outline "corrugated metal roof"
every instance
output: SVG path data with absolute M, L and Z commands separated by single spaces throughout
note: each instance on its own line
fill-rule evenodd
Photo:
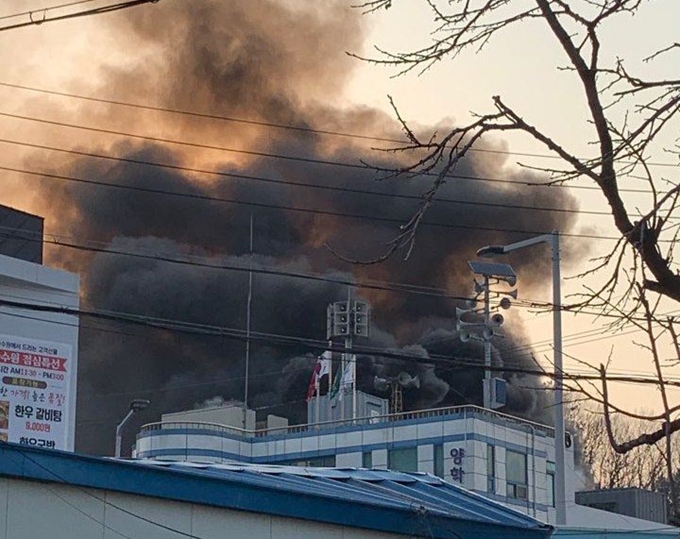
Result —
M 544 525 L 531 517 L 489 499 L 448 483 L 437 477 L 423 473 L 408 473 L 379 469 L 326 468 L 247 464 L 202 464 L 153 460 L 134 461 L 143 466 L 159 467 L 192 474 L 202 474 L 230 479 L 236 478 L 268 487 L 278 487 L 297 492 L 314 492 L 324 497 L 350 500 L 359 504 L 388 506 L 469 520 L 479 523 L 530 528 L 540 528 Z
M 51 451 L 0 442 L 0 476 L 60 483 L 81 487 L 110 490 L 195 504 L 246 511 L 419 537 L 467 539 L 488 539 L 502 537 L 506 539 L 549 538 L 554 530 L 550 526 L 481 496 L 427 474 L 345 468 L 302 468 L 287 466 L 244 464 L 225 464 L 219 465 L 149 460 L 131 461 L 80 455 L 58 451 Z

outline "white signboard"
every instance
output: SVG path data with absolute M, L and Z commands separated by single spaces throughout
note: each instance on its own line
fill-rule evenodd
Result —
M 0 335 L 0 440 L 39 447 L 68 450 L 68 438 L 72 419 L 69 415 L 70 383 L 72 372 L 72 347 L 67 344 L 42 341 L 14 336 Z

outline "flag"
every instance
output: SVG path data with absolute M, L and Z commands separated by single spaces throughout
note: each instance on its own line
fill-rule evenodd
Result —
M 333 381 L 333 385 L 330 392 L 330 399 L 334 399 L 338 394 L 340 390 L 343 377 L 343 364 L 341 363 L 336 373 L 335 372 L 335 377 Z
M 319 373 L 321 369 L 321 364 L 319 360 L 317 360 L 312 373 L 309 384 L 306 399 L 308 403 L 312 398 L 318 391 Z
M 356 362 L 356 356 L 352 354 L 346 364 L 346 368 L 342 374 L 340 386 L 340 392 L 339 399 L 342 400 L 343 396 L 347 389 L 353 386 L 355 382 Z
M 330 350 L 326 350 L 321 356 L 318 361 L 320 364 L 320 368 L 318 376 L 319 380 L 325 376 L 329 374 L 332 366 L 332 353 Z
M 331 359 L 332 355 L 330 351 L 326 351 L 317 359 L 309 384 L 306 399 L 308 403 L 314 395 L 319 395 L 320 386 L 320 382 L 322 378 L 330 373 L 331 365 Z

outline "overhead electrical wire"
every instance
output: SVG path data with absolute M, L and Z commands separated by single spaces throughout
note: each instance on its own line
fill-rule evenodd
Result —
M 25 121 L 29 121 L 59 127 L 64 127 L 79 130 L 154 142 L 196 148 L 267 158 L 312 164 L 341 167 L 367 171 L 372 170 L 368 166 L 359 162 L 353 163 L 295 155 L 277 154 L 261 151 L 248 150 L 180 140 L 128 132 L 46 119 L 0 111 L 0 116 Z M 499 178 L 450 174 L 445 177 L 453 179 L 490 182 L 515 185 L 525 187 L 569 189 L 579 189 L 600 191 L 600 187 L 592 186 L 585 186 L 569 185 L 507 180 Z M 647 189 L 620 189 L 621 192 L 638 193 L 648 193 Z M 436 177 L 437 173 L 425 172 L 418 175 L 430 177 Z
M 474 299 L 470 296 L 464 296 L 449 294 L 440 291 L 433 291 L 419 285 L 410 285 L 406 283 L 396 283 L 378 284 L 382 281 L 355 281 L 351 279 L 338 278 L 316 274 L 309 274 L 262 268 L 226 264 L 199 262 L 201 261 L 176 258 L 155 254 L 147 254 L 143 251 L 129 251 L 71 243 L 63 240 L 55 239 L 58 237 L 50 234 L 51 239 L 26 234 L 26 230 L 19 234 L 16 229 L 0 226 L 0 237 L 7 237 L 28 241 L 49 243 L 82 251 L 109 254 L 165 262 L 211 269 L 259 273 L 269 275 L 298 278 L 340 284 L 353 287 L 410 293 L 449 299 L 466 300 Z M 554 305 L 549 302 L 541 302 L 533 300 L 520 299 L 515 301 L 512 305 L 530 308 L 550 308 Z M 579 310 L 579 314 L 586 314 L 602 318 L 623 319 L 629 320 L 630 317 L 610 313 L 592 312 L 585 310 Z M 568 306 L 560 306 L 563 310 Z M 7 232 L 8 229 L 15 232 Z
M 403 144 L 406 140 L 400 139 L 331 130 L 311 128 L 307 126 L 269 122 L 201 112 L 184 109 L 175 109 L 171 108 L 96 97 L 73 93 L 65 92 L 32 86 L 17 84 L 4 81 L 0 81 L 0 86 L 87 101 L 140 109 L 222 121 L 304 132 L 312 134 L 328 135 L 363 140 Z M 557 155 L 489 149 L 485 148 L 471 148 L 470 152 L 488 153 L 524 157 L 532 157 L 554 159 L 562 159 Z M 665 163 L 647 162 L 646 166 L 677 167 L 675 163 Z
M 118 334 L 134 337 L 134 333 L 100 327 L 90 326 L 86 326 L 79 322 L 70 322 L 41 317 L 34 317 L 13 312 L 7 312 L 2 314 L 17 318 L 36 320 L 43 322 L 95 331 Z M 533 346 L 521 346 L 503 349 L 503 365 L 520 365 L 524 362 L 518 362 L 516 359 L 524 356 L 512 353 L 525 348 L 531 348 Z M 571 334 L 565 335 L 562 342 L 568 347 L 573 345 L 569 341 L 585 333 L 590 333 L 590 331 L 584 331 Z M 33 298 L 12 294 L 4 294 L 3 297 L 31 302 Z M 428 340 L 422 344 L 427 347 L 427 346 L 441 342 L 446 342 L 441 340 L 432 341 Z M 43 302 L 43 303 L 57 307 L 62 305 L 56 301 Z M 614 336 L 633 333 L 638 330 L 631 330 Z M 242 379 L 245 377 L 232 377 L 223 381 L 228 381 L 232 379 Z M 272 371 L 268 374 L 280 373 L 280 371 Z M 630 374 L 633 371 L 627 370 L 626 373 Z M 262 373 L 252 376 L 259 377 Z M 176 387 L 190 387 L 182 385 Z M 637 371 L 643 375 L 643 371 Z M 307 370 L 306 366 L 303 370 Z
M 13 14 L 9 15 L 0 16 L 0 20 L 4 20 L 29 15 L 29 16 L 37 12 L 42 12 L 60 9 L 88 3 L 91 3 L 95 1 L 101 1 L 99 0 L 78 0 L 67 3 L 45 7 Z
M 251 175 L 192 167 L 155 161 L 108 155 L 39 144 L 23 141 L 0 138 L 1 143 L 80 156 L 168 169 L 236 179 L 267 183 L 280 186 L 290 186 L 298 188 L 309 188 L 343 193 L 376 196 L 394 199 L 404 199 L 418 201 L 422 201 L 423 197 L 419 195 L 412 195 L 320 184 L 301 181 L 294 181 Z M 443 203 L 498 208 L 512 210 L 545 211 L 559 213 L 611 216 L 611 212 L 601 211 L 577 210 L 566 208 L 511 204 L 492 203 L 477 201 L 460 200 L 440 197 L 436 199 L 437 203 Z M 216 197 L 190 194 L 180 196 L 200 197 L 213 201 L 224 201 Z M 472 177 L 455 177 L 459 179 L 481 179 Z M 178 194 L 172 191 L 162 191 L 167 194 Z M 97 182 L 103 185 L 110 185 L 103 182 Z M 134 190 L 136 186 L 128 186 Z
M 44 148 L 56 151 L 70 151 L 60 148 L 46 147 Z M 447 202 L 460 203 L 466 204 L 470 202 L 464 201 L 446 200 Z M 148 164 L 156 166 L 165 166 L 161 163 L 142 163 L 140 164 Z M 379 194 L 370 191 L 354 190 L 367 194 Z M 546 211 L 560 211 L 560 208 L 545 208 Z M 197 169 L 192 170 L 196 172 L 215 173 L 214 171 L 205 171 Z M 89 154 L 94 157 L 111 158 L 110 156 L 104 156 L 93 154 Z M 16 172 L 30 173 L 33 171 L 22 171 L 14 169 L 10 169 Z M 3 142 L 12 143 L 19 143 L 16 141 L 10 141 L 6 140 Z M 401 195 L 405 197 L 416 199 L 420 197 L 410 197 L 407 195 Z M 528 207 L 515 206 L 516 208 L 529 209 Z M 237 203 L 238 201 L 227 200 L 227 202 Z M 111 184 L 106 184 L 103 182 L 99 183 L 110 186 L 114 186 Z M 526 233 L 537 233 L 534 231 L 526 231 Z M 177 194 L 170 192 L 166 192 L 166 194 Z M 481 205 L 489 205 L 484 203 L 478 203 Z M 532 209 L 544 209 L 542 208 L 529 208 Z M 323 188 L 327 186 L 317 186 Z M 606 212 L 601 212 L 602 214 L 606 214 Z M 516 231 L 520 233 L 525 231 Z M 32 146 L 29 142 L 27 145 Z M 181 166 L 176 168 L 182 168 Z
M 128 392 L 117 392 L 102 394 L 97 394 L 97 397 L 110 397 L 138 393 L 149 393 L 175 391 L 193 387 L 212 385 L 219 383 L 244 380 L 246 376 L 240 375 L 193 384 L 181 384 L 158 388 L 150 388 Z M 139 336 L 133 333 L 91 326 L 84 326 L 79 322 L 70 322 L 35 316 L 24 315 L 14 312 L 4 311 L 2 315 L 18 318 L 33 320 L 95 331 L 120 334 L 132 337 Z M 502 370 L 516 367 L 520 368 L 527 363 L 517 359 L 523 356 L 503 356 Z M 482 359 L 466 358 L 471 363 L 461 366 L 447 366 L 439 365 L 438 368 L 446 370 L 466 368 L 470 367 L 475 368 L 483 367 Z M 644 375 L 645 371 L 636 371 L 616 369 L 612 369 L 607 372 L 616 375 Z M 311 372 L 313 358 L 310 356 L 310 365 L 298 368 L 288 368 L 285 372 Z M 255 375 L 250 375 L 249 378 L 262 378 L 275 375 L 280 377 L 281 371 L 261 372 Z M 587 374 L 593 371 L 571 367 L 568 372 L 572 375 Z M 680 382 L 680 377 L 666 376 L 668 380 Z M 161 329 L 165 331 L 173 331 L 173 328 L 159 328 L 154 325 L 154 329 Z M 30 302 L 31 298 L 23 298 L 15 296 L 8 296 L 17 299 L 26 299 Z M 421 362 L 427 362 L 427 357 L 420 357 Z M 383 358 L 388 361 L 398 361 L 394 358 Z M 52 305 L 59 309 L 58 304 L 53 302 Z M 422 344 L 427 347 L 430 342 Z M 583 359 L 581 363 L 587 363 Z
M 32 463 L 32 465 L 43 470 L 47 474 L 55 479 L 57 483 L 65 485 L 84 495 L 97 501 L 108 507 L 161 530 L 190 539 L 204 539 L 200 536 L 195 535 L 149 518 L 133 510 L 128 509 L 105 498 L 100 497 L 89 489 L 73 482 L 56 472 L 52 467 L 48 467 L 32 456 L 29 451 L 21 451 L 21 458 Z M 68 500 L 47 484 L 47 490 L 62 502 L 91 520 L 100 525 L 105 529 L 125 539 L 133 539 L 107 524 L 104 520 L 100 520 L 94 516 L 82 510 L 78 504 Z M 665 529 L 659 526 L 641 530 L 640 533 L 649 533 Z M 439 526 L 459 538 L 461 536 L 449 526 Z M 427 513 L 422 515 L 431 533 L 431 527 Z M 419 514 L 423 512 L 418 508 L 413 508 L 414 512 Z M 18 464 L 22 463 L 10 456 Z M 405 500 L 411 500 L 405 496 Z
M 240 329 L 202 324 L 109 311 L 79 309 L 10 301 L 0 299 L 0 307 L 23 309 L 31 311 L 53 313 L 78 317 L 83 316 L 110 321 L 133 324 L 163 330 L 244 341 L 248 338 L 245 331 Z M 484 369 L 489 371 L 530 375 L 549 378 L 553 378 L 555 374 L 543 369 L 532 369 L 509 366 L 484 365 L 483 359 L 466 358 L 440 354 L 431 354 L 426 358 L 405 353 L 388 351 L 383 348 L 355 345 L 351 350 L 335 343 L 331 349 L 336 352 L 351 352 L 355 354 L 385 358 L 420 364 L 424 363 L 447 367 L 468 367 Z M 318 353 L 329 348 L 326 339 L 314 339 L 262 332 L 251 332 L 250 339 L 255 342 L 288 346 L 302 347 L 313 353 Z M 607 377 L 607 381 L 658 385 L 659 381 L 655 378 L 636 376 L 626 376 L 612 375 Z M 600 374 L 571 374 L 566 372 L 562 374 L 566 379 L 583 380 L 600 380 Z M 680 381 L 664 380 L 663 384 L 680 387 Z
M 406 215 L 403 219 L 372 215 L 348 213 L 337 211 L 309 208 L 217 197 L 193 193 L 182 193 L 153 188 L 118 184 L 83 178 L 0 165 L 0 170 L 64 181 L 101 186 L 115 189 L 174 196 L 193 199 L 234 204 L 244 206 L 329 216 L 349 219 L 402 224 L 409 219 Z M 551 234 L 551 230 L 528 230 L 504 228 L 487 226 L 444 223 L 423 220 L 419 226 L 452 229 L 477 230 L 533 235 Z M 564 233 L 560 236 L 574 238 L 619 241 L 620 236 L 607 236 L 594 234 Z M 667 243 L 673 240 L 659 240 L 660 243 Z
M 180 391 L 195 387 L 202 387 L 227 382 L 243 380 L 244 376 L 230 376 L 209 381 L 190 384 L 183 384 L 125 392 L 118 392 L 93 395 L 97 398 L 111 398 L 131 394 L 137 394 Z M 607 373 L 613 377 L 607 378 L 611 381 L 652 384 L 654 379 L 642 376 L 628 380 L 631 375 L 644 375 L 644 371 L 637 371 L 610 369 Z M 104 328 L 84 326 L 80 323 L 70 323 L 42 317 L 33 317 L 12 312 L 3 312 L 7 316 L 37 320 L 44 322 L 83 328 L 98 331 L 124 334 L 130 336 L 135 335 L 127 332 L 110 330 Z M 467 358 L 468 363 L 464 365 L 438 365 L 437 369 L 447 371 L 468 368 L 479 368 L 484 367 L 479 359 Z M 521 371 L 525 362 L 519 362 L 505 356 L 500 371 Z M 570 379 L 579 379 L 579 375 L 583 375 L 588 379 L 593 380 L 594 378 L 590 371 L 571 367 L 565 371 Z M 310 365 L 303 367 L 287 369 L 287 372 L 311 372 L 313 358 L 310 358 Z M 280 376 L 280 371 L 270 371 L 251 376 L 255 378 L 264 378 L 272 376 Z M 677 386 L 680 387 L 680 379 L 666 375 L 663 380 L 671 382 L 678 382 Z M 260 408 L 279 407 L 292 402 L 288 402 Z M 403 361 L 406 359 L 382 358 L 387 361 Z M 427 362 L 427 358 L 420 357 L 420 362 Z M 51 304 L 57 305 L 55 301 Z M 579 361 L 586 363 L 583 359 Z M 613 376 L 617 377 L 616 381 Z
M 106 507 L 114 508 L 115 510 L 165 531 L 177 535 L 191 539 L 203 539 L 202 537 L 181 530 L 163 523 L 148 518 L 138 513 L 97 495 L 89 489 L 70 481 L 52 469 L 44 465 L 36 459 L 32 457 L 29 452 L 25 451 L 22 454 L 22 458 L 30 462 L 35 466 L 41 469 L 56 479 L 58 483 L 64 484 L 81 493 L 100 502 Z M 80 508 L 79 504 L 73 503 L 60 495 L 48 485 L 47 489 L 64 503 L 68 505 L 91 520 L 103 526 L 103 528 L 125 539 L 133 539 L 132 537 L 125 534 L 106 524 L 105 520 L 100 520 Z M 24 464 L 15 460 L 21 467 Z
M 73 12 L 48 18 L 46 13 L 55 9 L 55 7 L 41 8 L 36 9 L 22 15 L 29 15 L 29 21 L 2 26 L 0 26 L 0 32 L 17 29 L 30 26 L 36 26 L 47 23 L 94 15 L 98 15 L 117 11 L 145 4 L 156 3 L 160 0 L 127 0 L 119 2 L 81 11 Z M 42 18 L 34 18 L 34 14 L 43 14 Z M 78 3 L 75 2 L 69 5 L 74 5 Z M 4 18 L 13 18 L 11 16 Z
M 127 251 L 104 247 L 97 247 L 93 241 L 91 245 L 73 243 L 50 234 L 45 239 L 35 235 L 29 235 L 22 231 L 18 233 L 16 229 L 0 226 L 0 237 L 6 237 L 34 242 L 42 242 L 81 251 L 108 254 L 164 262 L 209 269 L 238 271 L 246 273 L 250 271 L 260 274 L 304 279 L 369 289 L 401 292 L 447 299 L 454 299 L 464 301 L 474 299 L 470 296 L 463 296 L 450 293 L 444 289 L 437 289 L 404 283 L 399 283 L 369 280 L 370 281 L 356 281 L 352 279 L 266 268 L 261 268 L 219 263 L 200 262 L 201 260 L 176 258 L 157 254 L 150 254 L 146 251 Z M 520 299 L 515 301 L 512 305 L 533 308 L 549 308 L 553 306 L 551 303 L 532 300 Z M 616 315 L 610 315 L 594 312 L 583 311 L 584 314 L 620 319 L 624 317 Z

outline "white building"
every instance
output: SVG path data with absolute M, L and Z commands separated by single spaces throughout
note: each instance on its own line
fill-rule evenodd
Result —
M 42 219 L 0 206 L 3 223 L 16 223 L 16 227 L 3 228 L 3 234 L 10 237 L 8 242 L 0 241 L 0 440 L 40 447 L 72 451 L 74 446 L 78 350 L 78 316 L 67 311 L 77 311 L 79 304 L 79 278 L 73 274 L 42 266 Z
M 253 430 L 254 417 L 250 415 L 244 430 L 242 407 L 232 405 L 164 415 L 161 422 L 145 425 L 137 436 L 136 457 L 211 463 L 291 464 L 301 466 L 349 467 L 429 473 L 547 522 L 554 522 L 554 481 L 555 465 L 553 428 L 474 406 L 445 408 L 307 425 L 288 426 L 285 420 L 270 415 L 266 428 Z M 566 475 L 569 481 L 573 476 L 573 452 L 568 448 L 568 461 L 572 468 Z M 574 503 L 572 483 L 568 503 Z

